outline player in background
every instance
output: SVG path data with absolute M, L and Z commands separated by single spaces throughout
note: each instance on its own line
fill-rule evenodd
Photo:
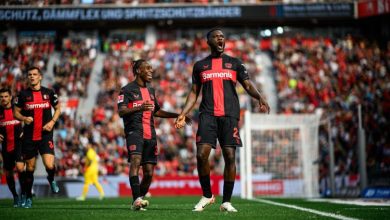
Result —
M 95 185 L 95 186 L 98 191 L 100 195 L 99 198 L 101 201 L 104 197 L 104 192 L 102 187 L 98 180 L 98 173 L 99 173 L 98 169 L 99 157 L 96 152 L 94 148 L 95 146 L 89 143 L 86 147 L 85 165 L 84 182 L 83 191 L 81 196 L 76 199 L 79 201 L 85 201 L 87 195 L 89 190 L 89 186 L 92 184 Z
M 40 153 L 48 175 L 47 178 L 53 193 L 59 193 L 59 187 L 54 179 L 55 171 L 55 162 L 53 138 L 53 128 L 61 113 L 60 105 L 58 102 L 58 98 L 53 90 L 41 86 L 42 74 L 41 70 L 35 66 L 28 69 L 28 79 L 29 87 L 26 89 L 21 91 L 15 101 L 15 105 L 14 114 L 15 118 L 24 123 L 23 132 L 22 154 L 26 164 L 26 177 L 25 181 L 27 197 L 24 208 L 32 208 L 32 189 L 34 178 L 33 174 L 36 166 L 36 158 L 39 152 Z M 52 114 L 52 107 L 54 110 L 54 114 Z
M 25 175 L 24 168 L 25 165 L 21 153 L 21 139 L 23 134 L 22 131 L 21 123 L 13 117 L 13 112 L 12 97 L 10 89 L 6 88 L 1 88 L 0 93 L 0 143 L 2 146 L 2 155 L 4 163 L 4 168 L 7 184 L 13 196 L 14 201 L 12 206 L 16 207 L 20 206 L 20 199 L 16 191 L 14 177 L 14 173 L 15 165 L 18 173 L 19 181 L 21 190 L 21 194 L 25 195 L 23 184 Z
M 209 157 L 211 149 L 216 147 L 216 140 L 218 139 L 222 150 L 225 163 L 224 174 L 223 199 L 220 209 L 222 211 L 237 212 L 230 202 L 235 180 L 236 174 L 235 154 L 236 148 L 242 145 L 239 133 L 239 129 L 238 125 L 240 108 L 237 94 L 235 88 L 237 81 L 239 82 L 250 96 L 258 100 L 260 111 L 264 113 L 269 113 L 270 109 L 268 103 L 250 81 L 245 67 L 239 59 L 224 54 L 225 42 L 225 38 L 222 29 L 211 29 L 207 34 L 207 42 L 211 51 L 209 56 L 195 63 L 193 68 L 192 83 L 192 87 L 189 93 L 184 107 L 180 115 L 176 120 L 176 128 L 182 128 L 185 123 L 185 117 L 191 110 L 194 106 L 198 98 L 200 92 L 202 89 L 202 100 L 200 106 L 199 124 L 196 138 L 197 150 L 197 166 L 199 178 L 203 193 L 203 195 L 199 202 L 194 207 L 193 211 L 203 211 L 206 206 L 215 202 L 215 198 L 211 191 L 210 180 L 210 172 Z
M 154 116 L 164 118 L 176 118 L 179 114 L 163 111 L 160 107 L 153 88 L 147 85 L 152 81 L 153 67 L 146 61 L 141 59 L 133 62 L 133 72 L 135 75 L 135 80 L 131 82 L 122 88 L 118 97 L 118 106 L 119 116 L 123 118 L 125 129 L 126 140 L 128 152 L 128 159 L 130 164 L 129 179 L 132 191 L 133 200 L 132 207 L 133 210 L 143 210 L 150 203 L 143 199 L 148 191 L 153 178 L 154 168 L 157 162 L 157 158 L 158 152 L 156 134 L 154 123 Z M 141 184 L 139 182 L 139 169 L 142 165 L 143 176 Z M 192 120 L 185 116 L 183 119 L 184 123 L 190 124 Z

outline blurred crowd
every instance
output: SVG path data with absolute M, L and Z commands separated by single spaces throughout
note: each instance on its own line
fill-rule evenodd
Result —
M 260 51 L 269 53 L 273 62 L 275 81 L 277 89 L 278 113 L 284 114 L 303 113 L 322 113 L 323 119 L 319 134 L 320 148 L 320 176 L 323 181 L 329 176 L 329 149 L 328 136 L 330 135 L 335 146 L 336 166 L 336 175 L 340 177 L 340 185 L 356 184 L 358 179 L 357 154 L 358 105 L 362 106 L 363 117 L 362 124 L 366 132 L 367 154 L 367 165 L 370 178 L 388 176 L 390 171 L 390 143 L 388 134 L 390 109 L 390 44 L 385 48 L 381 48 L 373 42 L 349 36 L 334 39 L 317 37 L 307 38 L 299 35 L 294 37 L 274 37 L 267 39 L 260 39 L 253 37 L 236 35 L 226 38 L 226 53 L 239 58 L 244 62 L 253 81 L 261 88 L 259 77 L 262 73 L 262 68 L 258 62 Z M 135 78 L 132 72 L 132 61 L 141 58 L 148 60 L 155 70 L 152 83 L 161 106 L 165 110 L 179 113 L 191 84 L 192 67 L 195 62 L 209 54 L 208 46 L 200 34 L 193 39 L 185 38 L 178 40 L 158 40 L 155 46 L 146 45 L 143 41 L 123 41 L 107 38 L 100 42 L 93 38 L 76 37 L 64 38 L 60 52 L 60 62 L 53 67 L 54 81 L 52 86 L 60 96 L 61 101 L 77 97 L 88 98 L 87 87 L 98 49 L 101 48 L 105 56 L 96 104 L 92 111 L 90 119 L 76 118 L 77 105 L 72 111 L 65 111 L 58 122 L 55 134 L 58 176 L 75 177 L 83 173 L 83 156 L 86 145 L 95 145 L 100 159 L 102 175 L 124 175 L 128 174 L 127 151 L 123 131 L 123 123 L 117 112 L 117 98 L 119 89 Z M 192 114 L 194 121 L 193 125 L 180 130 L 174 129 L 174 119 L 155 119 L 159 150 L 159 161 L 155 175 L 196 175 L 196 162 L 194 136 L 197 126 L 197 106 Z M 0 45 L 0 77 L 2 85 L 12 86 L 15 93 L 23 88 L 23 74 L 28 66 L 35 65 L 46 71 L 49 57 L 54 50 L 53 41 L 43 40 L 41 41 L 22 41 L 13 49 L 4 42 Z M 219 147 L 211 156 L 212 173 L 223 174 L 223 160 Z M 242 109 L 248 108 L 256 109 L 242 88 L 237 88 Z M 292 172 L 287 178 L 298 178 L 301 174 Z M 288 167 L 296 167 L 298 162 L 294 164 L 284 164 Z M 328 120 L 331 124 L 331 131 L 327 127 Z M 260 158 L 265 164 L 268 158 Z M 298 152 L 290 152 L 290 157 Z M 270 152 L 277 155 L 278 150 Z M 278 171 L 284 167 L 275 167 Z
M 279 112 L 283 114 L 302 113 L 312 113 L 317 112 L 323 114 L 323 123 L 320 129 L 320 177 L 325 181 L 329 174 L 329 134 L 334 145 L 335 151 L 335 169 L 338 188 L 356 186 L 358 178 L 358 128 L 359 124 L 358 111 L 358 106 L 361 105 L 362 111 L 362 125 L 366 132 L 367 170 L 371 184 L 388 184 L 387 179 L 381 181 L 381 177 L 390 176 L 390 142 L 389 137 L 390 115 L 390 42 L 386 48 L 381 48 L 374 42 L 370 42 L 365 39 L 355 38 L 348 36 L 336 39 L 318 38 L 305 38 L 301 36 L 290 38 L 281 37 L 272 39 L 271 47 L 276 77 L 279 105 Z M 331 130 L 329 131 L 327 123 L 331 123 Z

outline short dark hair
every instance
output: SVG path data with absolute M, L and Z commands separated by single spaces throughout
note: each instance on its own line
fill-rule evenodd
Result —
M 36 66 L 31 66 L 33 67 L 29 67 L 27 70 L 27 73 L 33 70 L 38 70 L 39 74 L 43 75 L 42 74 L 42 72 L 40 68 Z
M 8 92 L 11 96 L 11 89 L 7 87 L 3 87 L 5 88 L 0 88 L 0 93 L 3 93 Z
M 208 40 L 212 32 L 217 31 L 217 30 L 222 31 L 222 28 L 218 27 L 215 27 L 213 28 L 207 32 L 206 37 L 207 41 Z
M 139 59 L 135 61 L 133 61 L 133 74 L 136 75 L 137 75 L 137 71 L 144 62 L 145 62 L 147 61 L 143 59 Z

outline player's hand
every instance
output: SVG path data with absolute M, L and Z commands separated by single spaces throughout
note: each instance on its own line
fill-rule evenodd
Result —
M 265 113 L 269 114 L 270 112 L 270 108 L 267 102 L 268 101 L 263 100 L 265 99 L 260 99 L 259 102 L 259 110 L 261 113 Z
M 154 109 L 154 103 L 150 102 L 147 100 L 141 105 L 141 111 L 153 111 Z
M 181 115 L 181 114 L 176 118 L 175 122 L 175 126 L 178 130 L 179 129 L 184 127 L 186 123 L 186 118 L 188 118 L 184 115 Z
M 49 131 L 49 132 L 53 129 L 55 122 L 52 120 L 50 121 L 46 124 L 43 126 L 43 130 L 45 131 Z
M 0 134 L 0 143 L 2 143 L 4 139 L 4 136 Z
M 24 123 L 28 125 L 32 123 L 33 122 L 33 118 L 31 117 L 25 117 L 23 121 Z

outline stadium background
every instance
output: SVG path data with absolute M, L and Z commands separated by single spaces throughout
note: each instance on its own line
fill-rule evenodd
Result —
M 321 125 L 319 131 L 319 171 L 320 195 L 329 197 L 329 134 L 335 145 L 335 171 L 338 196 L 356 197 L 360 195 L 357 153 L 357 105 L 362 104 L 364 118 L 363 122 L 366 132 L 368 185 L 374 187 L 389 187 L 390 142 L 388 134 L 390 91 L 389 83 L 390 55 L 390 29 L 389 25 L 390 1 L 334 1 L 312 2 L 200 1 L 191 3 L 179 1 L 89 1 L 97 4 L 84 1 L 5 1 L 0 8 L 0 28 L 1 52 L 0 74 L 2 86 L 11 86 L 15 94 L 24 87 L 25 69 L 32 64 L 44 69 L 44 84 L 56 90 L 63 106 L 63 113 L 56 126 L 57 178 L 61 185 L 63 196 L 75 197 L 81 193 L 84 148 L 88 144 L 97 145 L 101 163 L 101 180 L 108 196 L 130 196 L 127 176 L 128 170 L 126 150 L 121 121 L 116 112 L 116 99 L 119 88 L 133 79 L 131 60 L 147 58 L 156 70 L 153 83 L 162 107 L 167 110 L 179 112 L 189 89 L 193 63 L 209 53 L 204 36 L 208 29 L 215 26 L 223 26 L 227 37 L 226 52 L 242 59 L 246 65 L 253 81 L 265 92 L 272 108 L 272 114 L 321 113 L 323 118 L 333 118 L 330 133 L 326 125 Z M 196 175 L 196 162 L 193 137 L 197 127 L 197 110 L 193 111 L 194 125 L 178 131 L 173 126 L 173 120 L 156 120 L 160 153 L 155 182 L 161 183 L 152 187 L 152 195 L 164 194 L 199 194 L 200 190 Z M 219 191 L 224 162 L 218 149 L 211 157 L 214 190 Z M 35 191 L 38 196 L 50 196 L 43 167 L 36 172 Z M 256 104 L 250 100 L 242 89 L 238 88 L 242 109 L 256 110 Z M 0 198 L 10 196 L 3 177 Z M 235 188 L 235 195 L 239 194 L 238 183 Z M 97 195 L 92 188 L 90 195 Z M 295 178 L 293 172 L 289 178 Z

